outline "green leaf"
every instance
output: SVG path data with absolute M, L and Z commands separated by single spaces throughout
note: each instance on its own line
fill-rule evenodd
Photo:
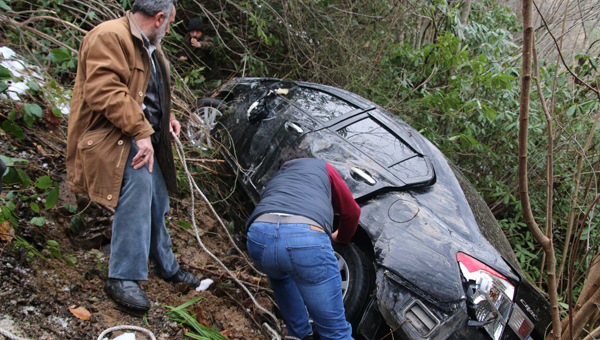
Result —
M 53 49 L 51 52 L 51 60 L 56 63 L 60 63 L 71 60 L 72 58 L 71 52 L 65 48 L 56 48 L 58 49 Z
M 464 135 L 464 137 L 472 144 L 470 145 L 477 146 L 479 144 L 475 138 L 472 137 L 474 136 L 468 135 Z
M 37 104 L 25 104 L 23 107 L 24 112 L 38 118 L 42 118 L 43 116 L 43 111 L 41 107 Z
M 33 124 L 34 120 L 34 116 L 30 114 L 27 114 L 23 116 L 23 120 L 27 125 L 31 127 Z
M 18 177 L 20 181 L 24 187 L 28 187 L 30 185 L 31 181 L 30 177 L 24 172 L 19 169 L 16 169 Z
M 71 255 L 67 255 L 69 256 L 65 256 L 64 259 L 67 263 L 68 265 L 73 266 L 77 263 L 77 259 L 73 256 Z
M 12 11 L 12 8 L 6 4 L 7 3 L 3 0 L 0 0 L 0 8 L 1 8 L 7 11 Z
M 178 224 L 185 229 L 192 230 L 193 228 L 190 224 L 184 221 L 178 221 Z
M 53 182 L 50 178 L 49 176 L 43 176 L 38 178 L 34 185 L 38 188 L 42 189 L 46 189 L 52 186 Z
M 34 212 L 39 214 L 40 210 L 39 206 L 35 202 L 31 202 L 30 205 L 31 208 Z
M 77 211 L 77 207 L 72 205 L 66 204 L 64 204 L 63 207 L 64 208 L 71 214 L 75 214 Z
M 598 70 L 598 65 L 594 58 L 590 58 L 589 61 L 591 65 L 594 69 L 594 70 Z
M 46 242 L 49 247 L 59 247 L 59 243 L 57 241 L 53 240 L 47 240 L 47 242 Z
M 12 122 L 9 116 L 9 120 L 6 120 L 2 122 L 2 130 L 16 137 L 21 140 L 24 140 L 24 133 L 21 127 L 20 127 Z
M 58 108 L 54 106 L 52 108 L 52 112 L 56 117 L 63 118 L 63 114 L 61 110 Z
M 9 87 L 8 85 L 1 83 L 0 84 L 0 93 L 5 92 Z
M 15 122 L 17 118 L 17 111 L 14 109 L 9 113 L 8 118 L 11 122 Z
M 8 205 L 13 202 L 8 202 L 7 206 L 2 209 L 2 215 L 5 220 L 7 220 L 11 221 L 13 225 L 18 225 L 18 221 L 17 221 L 16 217 L 13 212 L 15 210 L 14 203 L 12 205 Z
M 72 232 L 76 235 L 80 233 L 80 231 L 84 229 L 86 225 L 84 218 L 80 215 L 75 215 L 77 216 L 72 217 L 70 221 L 70 228 Z
M 54 185 L 53 189 L 49 190 L 47 193 L 46 201 L 45 206 L 45 210 L 48 210 L 52 208 L 57 204 L 59 195 L 59 188 L 57 183 L 54 183 Z
M 44 226 L 46 222 L 45 218 L 43 217 L 33 217 L 30 222 L 31 224 L 39 226 Z
M 40 87 L 38 83 L 32 80 L 31 80 L 27 82 L 29 89 L 35 92 L 39 91 L 40 89 Z
M 9 69 L 5 67 L 0 65 L 0 80 L 4 80 L 11 79 L 13 75 Z M 1 1 L 3 0 L 0 0 Z
M 28 160 L 20 158 L 14 157 L 9 157 L 1 155 L 0 154 L 0 159 L 7 165 L 5 166 L 11 167 L 15 165 L 15 164 L 19 162 L 24 162 L 26 165 L 29 161 Z

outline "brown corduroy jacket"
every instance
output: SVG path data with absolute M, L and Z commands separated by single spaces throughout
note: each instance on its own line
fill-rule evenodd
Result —
M 124 17 L 102 23 L 89 32 L 83 40 L 80 48 L 76 79 L 72 97 L 68 125 L 66 166 L 69 189 L 76 193 L 87 193 L 92 200 L 113 207 L 117 206 L 126 161 L 132 144 L 132 139 L 138 140 L 151 135 L 155 132 L 145 117 L 142 106 L 150 75 L 150 57 L 143 43 L 140 31 L 132 14 L 128 12 Z M 169 66 L 160 46 L 156 46 L 158 65 L 162 73 L 163 91 L 163 113 L 160 143 L 156 148 L 155 152 L 169 191 L 174 193 L 177 189 L 176 176 L 169 130 L 169 121 L 176 118 L 170 113 L 170 75 Z M 148 171 L 144 168 L 139 170 Z

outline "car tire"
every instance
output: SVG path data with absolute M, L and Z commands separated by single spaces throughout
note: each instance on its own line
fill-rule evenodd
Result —
M 192 144 L 197 147 L 212 147 L 210 135 L 211 132 L 217 123 L 217 120 L 222 116 L 224 111 L 227 110 L 227 105 L 221 100 L 214 98 L 202 98 L 197 101 L 194 109 L 185 125 L 186 130 L 186 134 Z
M 355 327 L 360 319 L 363 309 L 367 302 L 374 286 L 374 269 L 373 264 L 361 250 L 355 244 L 345 244 L 333 243 L 334 252 L 340 265 L 340 270 L 342 278 L 342 287 L 343 297 L 346 319 Z

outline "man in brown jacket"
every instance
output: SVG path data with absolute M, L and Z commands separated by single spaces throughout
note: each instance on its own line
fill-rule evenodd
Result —
M 106 295 L 135 313 L 148 311 L 150 301 L 137 282 L 148 279 L 148 258 L 153 261 L 156 273 L 170 282 L 184 282 L 194 287 L 201 283 L 197 277 L 181 270 L 171 248 L 171 240 L 164 223 L 165 216 L 169 209 L 169 193 L 177 190 L 175 169 L 171 145 L 171 132 L 180 135 L 180 124 L 170 112 L 170 80 L 169 65 L 163 54 L 160 43 L 175 18 L 176 0 L 136 0 L 127 16 L 100 24 L 86 35 L 81 44 L 76 80 L 74 87 L 68 124 L 67 155 L 67 176 L 70 190 L 77 193 L 87 193 L 91 199 L 115 208 L 112 233 L 108 280 L 105 289 Z

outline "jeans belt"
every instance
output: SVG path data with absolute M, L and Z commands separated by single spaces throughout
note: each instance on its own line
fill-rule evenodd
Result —
M 309 224 L 312 230 L 316 230 L 321 232 L 325 232 L 322 227 L 320 227 L 318 223 L 311 219 L 303 216 L 291 215 L 286 215 L 272 214 L 268 213 L 264 214 L 258 216 L 253 222 L 265 222 L 269 223 L 292 224 Z

